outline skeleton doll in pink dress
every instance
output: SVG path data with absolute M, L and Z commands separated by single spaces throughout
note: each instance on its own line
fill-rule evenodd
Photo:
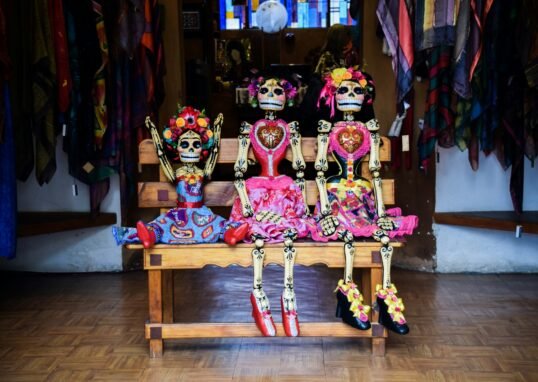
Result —
M 334 106 L 344 114 L 343 120 L 332 123 L 320 120 L 318 130 L 318 150 L 315 167 L 318 172 L 316 182 L 321 196 L 315 214 L 318 221 L 318 230 L 312 233 L 313 240 L 324 241 L 340 239 L 344 241 L 345 265 L 344 279 L 339 281 L 337 291 L 337 315 L 350 325 L 358 329 L 365 330 L 370 328 L 368 314 L 370 307 L 362 303 L 363 298 L 352 278 L 354 252 L 353 241 L 355 237 L 372 237 L 382 243 L 381 252 L 383 267 L 383 285 L 377 285 L 377 301 L 380 311 L 380 323 L 389 329 L 400 334 L 406 334 L 409 330 L 403 315 L 404 306 L 401 299 L 396 296 L 397 291 L 390 278 L 391 260 L 394 248 L 390 245 L 390 239 L 412 233 L 418 223 L 417 216 L 402 216 L 399 208 L 385 210 L 382 195 L 380 172 L 379 147 L 381 140 L 378 123 L 375 118 L 363 123 L 354 120 L 354 113 L 359 112 L 365 102 L 369 104 L 373 102 L 374 86 L 370 76 L 352 68 L 337 68 L 326 76 L 325 85 L 320 96 L 334 111 Z M 325 178 L 325 173 L 328 169 L 327 151 L 331 152 L 340 168 L 339 173 Z M 370 154 L 368 166 L 372 176 L 372 181 L 360 177 L 361 162 L 366 154 Z
M 253 290 L 250 297 L 253 309 L 252 314 L 259 329 L 266 336 L 275 336 L 276 329 L 272 318 L 268 299 L 262 287 L 262 271 L 265 252 L 263 248 L 265 243 L 284 243 L 283 255 L 285 268 L 284 289 L 281 299 L 283 325 L 287 336 L 299 336 L 299 326 L 293 282 L 293 269 L 297 250 L 293 246 L 295 239 L 308 236 L 311 228 L 305 196 L 303 173 L 305 164 L 300 147 L 300 138 L 297 122 L 288 123 L 276 117 L 276 112 L 293 103 L 296 90 L 288 81 L 271 78 L 267 80 L 261 77 L 252 81 L 249 90 L 252 106 L 259 106 L 266 113 L 264 118 L 257 121 L 252 125 L 243 121 L 240 131 L 238 156 L 234 167 L 236 179 L 235 185 L 239 195 L 233 204 L 230 221 L 249 223 L 250 229 L 247 237 L 255 244 L 252 253 L 254 272 Z M 298 180 L 294 181 L 288 176 L 279 174 L 278 167 L 291 143 L 293 155 L 292 167 L 297 171 Z M 250 145 L 262 169 L 260 175 L 244 180 L 244 175 L 247 169 L 247 158 Z

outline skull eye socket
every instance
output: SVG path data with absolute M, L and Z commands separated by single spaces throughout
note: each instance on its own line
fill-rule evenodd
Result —
M 187 141 L 182 141 L 180 144 L 181 148 L 184 149 L 188 148 L 189 146 L 189 142 Z
M 355 93 L 361 95 L 359 94 L 364 94 L 364 89 L 362 87 L 358 87 L 358 86 L 353 89 L 353 90 Z
M 276 87 L 273 91 L 275 95 L 279 96 L 283 94 L 284 93 L 283 89 L 277 88 Z
M 338 94 L 345 94 L 349 92 L 349 88 L 346 86 L 342 86 L 338 88 L 337 91 Z
M 193 147 L 196 149 L 199 149 L 201 147 L 201 143 L 200 141 L 196 141 L 193 143 Z
M 269 92 L 269 89 L 266 87 L 262 87 L 259 92 L 261 94 L 265 94 Z

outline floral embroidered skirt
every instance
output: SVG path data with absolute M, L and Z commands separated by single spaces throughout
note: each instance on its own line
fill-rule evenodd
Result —
M 245 240 L 250 242 L 252 235 L 260 235 L 266 242 L 273 243 L 285 241 L 284 232 L 292 228 L 297 234 L 297 238 L 303 238 L 309 235 L 313 225 L 313 220 L 306 216 L 306 210 L 302 192 L 292 178 L 284 175 L 275 177 L 253 177 L 246 180 L 247 193 L 254 212 L 254 216 L 245 218 L 242 214 L 241 200 L 237 197 L 233 204 L 230 221 L 241 223 L 245 222 L 249 223 L 250 228 Z M 258 214 L 269 212 L 275 215 L 271 219 L 260 221 L 256 218 Z

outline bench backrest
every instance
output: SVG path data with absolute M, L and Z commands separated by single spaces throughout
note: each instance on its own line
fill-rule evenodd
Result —
M 174 186 L 168 182 L 161 170 L 159 180 L 142 182 L 138 183 L 139 208 L 168 208 L 175 207 L 177 196 Z M 209 181 L 204 188 L 204 203 L 210 207 L 228 207 L 232 205 L 236 195 L 233 179 L 226 181 Z M 218 171 L 218 164 L 234 164 L 237 156 L 238 142 L 236 138 L 223 138 L 221 142 L 218 160 L 215 171 Z M 160 165 L 153 143 L 149 138 L 139 144 L 139 164 L 144 165 Z M 313 168 L 316 156 L 316 138 L 302 138 L 302 152 L 308 168 Z M 386 205 L 394 204 L 395 200 L 394 179 L 383 179 L 383 200 Z M 318 199 L 318 192 L 314 179 L 306 179 L 307 201 L 308 205 L 315 205 Z M 390 162 L 390 140 L 383 136 L 383 143 L 380 149 L 380 162 Z M 367 179 L 371 178 L 366 157 L 362 164 L 362 176 Z M 286 159 L 292 160 L 291 148 L 287 148 Z M 255 159 L 251 149 L 249 158 Z M 333 160 L 331 154 L 329 160 Z

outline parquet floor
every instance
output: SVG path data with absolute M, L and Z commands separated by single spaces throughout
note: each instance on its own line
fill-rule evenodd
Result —
M 538 275 L 441 275 L 395 270 L 393 276 L 405 300 L 411 333 L 404 337 L 390 335 L 385 358 L 371 357 L 369 340 L 317 338 L 271 338 L 168 341 L 163 359 L 149 359 L 147 342 L 143 337 L 143 324 L 147 316 L 146 273 L 56 275 L 0 273 L 0 381 L 81 381 L 85 380 L 134 381 L 386 381 L 538 381 Z M 176 300 L 176 316 L 179 321 L 250 321 L 248 299 L 251 270 L 238 268 L 176 272 L 176 287 L 185 297 Z M 334 314 L 332 289 L 341 272 L 320 267 L 296 268 L 296 274 L 300 319 L 307 321 L 327 319 Z M 273 311 L 278 320 L 278 299 L 283 269 L 270 266 L 265 271 L 266 288 L 273 303 Z

